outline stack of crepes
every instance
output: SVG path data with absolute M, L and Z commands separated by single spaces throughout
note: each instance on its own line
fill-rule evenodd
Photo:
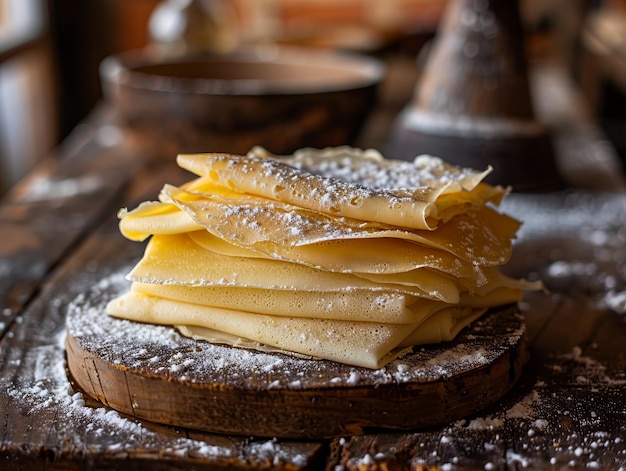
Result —
M 490 170 L 479 172 L 448 165 L 438 158 L 420 155 L 412 162 L 384 159 L 377 151 L 342 147 L 319 150 L 304 149 L 288 157 L 275 156 L 260 148 L 253 148 L 246 156 L 219 154 L 179 155 L 178 165 L 200 177 L 180 187 L 165 184 L 158 201 L 141 203 L 134 211 L 120 210 L 122 235 L 139 242 L 151 236 L 143 257 L 129 274 L 132 290 L 107 304 L 108 314 L 136 321 L 176 326 L 184 335 L 216 343 L 287 353 L 376 369 L 413 346 L 452 340 L 461 329 L 492 307 L 518 302 L 525 290 L 538 288 L 537 284 L 504 276 L 497 268 L 509 259 L 519 222 L 495 209 L 508 190 L 481 182 Z

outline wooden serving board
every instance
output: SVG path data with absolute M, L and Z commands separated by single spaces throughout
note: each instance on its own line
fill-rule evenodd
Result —
M 108 317 L 105 311 L 106 302 L 129 287 L 121 272 L 105 279 L 72 302 L 68 308 L 66 346 L 69 371 L 77 384 L 85 393 L 117 411 L 156 422 L 219 433 L 261 437 L 318 438 L 363 434 L 381 430 L 412 430 L 448 423 L 478 411 L 493 403 L 509 390 L 519 377 L 528 356 L 524 321 L 516 306 L 508 306 L 491 312 L 464 330 L 453 342 L 421 348 L 389 363 L 383 369 L 373 370 L 326 361 L 295 358 L 278 353 L 263 353 L 195 341 L 180 335 L 174 328 L 137 323 Z

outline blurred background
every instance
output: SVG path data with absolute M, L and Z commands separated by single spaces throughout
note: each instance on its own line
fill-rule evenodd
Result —
M 156 0 L 0 0 L 0 196 L 44 157 L 53 152 L 79 123 L 87 117 L 102 100 L 99 65 L 103 58 L 116 52 L 142 48 L 151 43 L 150 20 L 154 21 L 156 9 L 167 2 Z M 446 5 L 445 0 L 220 0 L 228 6 L 239 42 L 273 42 L 320 48 L 335 48 L 373 55 L 389 65 L 389 73 L 380 91 L 380 99 L 389 115 L 399 112 L 411 96 L 423 59 Z M 626 154 L 626 0 L 521 0 L 520 4 L 526 35 L 526 51 L 531 62 L 559 58 L 584 93 L 593 116 L 614 144 L 622 159 Z M 367 132 L 382 132 L 374 123 Z M 374 136 L 362 143 L 377 142 Z

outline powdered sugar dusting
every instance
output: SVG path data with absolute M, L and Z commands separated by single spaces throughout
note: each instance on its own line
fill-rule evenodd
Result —
M 454 167 L 447 164 L 440 158 L 427 155 L 421 155 L 416 157 L 413 162 L 383 160 L 382 155 L 373 149 L 360 150 L 344 146 L 320 150 L 316 149 L 301 149 L 294 154 L 293 166 L 327 178 L 338 178 L 343 181 L 360 185 L 364 187 L 377 190 L 390 189 L 423 189 L 437 184 L 463 181 L 467 178 L 475 176 L 481 173 L 473 169 Z
M 294 384 L 326 388 L 358 384 L 375 386 L 387 383 L 392 384 L 413 381 L 425 382 L 441 380 L 491 363 L 519 340 L 525 331 L 522 317 L 515 317 L 506 324 L 498 324 L 498 337 L 493 336 L 494 322 L 498 323 L 497 316 L 487 316 L 475 322 L 452 343 L 429 346 L 394 360 L 381 369 L 354 368 L 347 371 L 342 366 L 329 361 L 304 359 L 276 353 L 266 353 L 201 342 L 182 336 L 172 327 L 139 323 L 110 317 L 105 314 L 105 303 L 128 288 L 122 270 L 104 279 L 89 291 L 77 297 L 68 308 L 68 330 L 86 350 L 96 352 L 98 356 L 113 363 L 120 363 L 141 369 L 146 369 L 166 378 L 171 374 L 184 375 L 191 382 L 196 381 L 246 383 L 252 388 L 267 383 L 267 387 L 292 389 Z M 335 379 L 328 384 L 328 373 L 336 372 Z
M 534 271 L 536 277 L 540 278 L 551 292 L 570 294 L 574 296 L 586 295 L 599 308 L 609 309 L 623 316 L 626 310 L 626 197 L 622 194 L 602 194 L 577 191 L 564 194 L 544 195 L 539 198 L 514 193 L 502 203 L 503 210 L 524 222 L 513 250 L 511 274 L 515 274 L 517 264 L 525 272 L 522 276 L 527 276 L 529 270 Z
M 87 407 L 82 393 L 74 390 L 66 375 L 63 359 L 63 334 L 57 343 L 38 347 L 30 350 L 22 362 L 35 364 L 33 377 L 21 377 L 9 383 L 3 377 L 0 381 L 8 396 L 18 403 L 27 415 L 35 415 L 45 410 L 50 417 L 50 411 L 58 411 L 53 415 L 59 423 L 53 425 L 62 428 L 66 425 L 71 424 L 65 432 L 70 433 L 75 447 L 80 448 L 82 443 L 89 443 L 93 452 L 119 453 L 140 447 L 163 450 L 164 455 L 173 454 L 180 456 L 191 454 L 207 458 L 214 457 L 231 457 L 232 449 L 182 437 L 172 439 L 148 429 L 139 422 L 131 418 L 123 417 L 115 411 L 104 407 Z M 39 427 L 53 426 L 44 422 L 37 423 Z
M 141 421 L 100 405 L 76 389 L 70 381 L 65 368 L 65 345 L 64 312 L 68 307 L 65 299 L 50 292 L 43 292 L 41 300 L 45 299 L 48 307 L 36 306 L 48 314 L 43 321 L 26 317 L 24 322 L 19 322 L 19 329 L 7 333 L 4 342 L 23 342 L 22 336 L 29 336 L 29 347 L 23 350 L 9 346 L 3 353 L 6 374 L 0 377 L 0 390 L 4 396 L 3 403 L 9 406 L 4 412 L 10 426 L 4 440 L 19 440 L 8 445 L 20 446 L 21 440 L 29 438 L 12 431 L 12 427 L 22 426 L 37 427 L 37 434 L 45 436 L 46 432 L 52 437 L 48 442 L 52 448 L 50 453 L 67 453 L 73 456 L 61 456 L 58 460 L 78 459 L 88 466 L 91 461 L 103 458 L 110 460 L 140 459 L 180 462 L 181 458 L 205 464 L 212 464 L 221 469 L 230 466 L 244 468 L 251 465 L 266 469 L 279 463 L 286 467 L 299 468 L 307 465 L 316 447 L 303 443 L 287 443 L 275 440 L 226 437 L 195 432 L 190 437 L 185 430 Z M 101 293 L 120 288 L 125 281 L 122 273 L 95 282 L 90 288 Z M 102 312 L 95 322 L 82 324 L 82 335 L 102 335 L 103 342 L 107 340 L 107 326 L 98 321 L 107 315 Z M 74 291 L 86 290 L 90 282 L 90 274 L 82 273 L 71 286 Z M 150 353 L 140 347 L 133 353 L 149 362 L 158 363 L 160 354 Z M 157 328 L 151 330 L 165 344 L 173 340 L 167 336 L 169 330 Z M 183 356 L 178 356 L 179 365 L 184 368 L 187 364 Z
M 213 462 L 221 469 L 225 464 L 245 467 L 254 464 L 263 469 L 280 463 L 287 467 L 306 467 L 310 458 L 311 447 L 305 443 L 286 443 L 273 439 L 227 438 L 205 434 L 200 438 L 188 438 L 183 431 L 144 422 L 120 414 L 116 411 L 102 406 L 96 406 L 80 392 L 75 391 L 68 380 L 63 364 L 63 350 L 61 344 L 33 350 L 24 361 L 38 363 L 40 373 L 31 378 L 22 378 L 10 383 L 4 378 L 0 378 L 0 385 L 25 415 L 38 417 L 37 426 L 42 429 L 48 428 L 72 443 L 72 447 L 79 450 L 88 447 L 90 455 L 104 454 L 110 459 L 128 459 L 129 455 L 144 457 L 157 457 L 161 460 L 179 460 L 183 458 L 208 463 Z
M 437 430 L 418 432 L 402 438 L 402 450 L 411 450 L 411 464 L 418 468 L 456 471 L 462 469 L 626 469 L 626 423 L 623 419 L 622 399 L 626 373 L 610 372 L 599 362 L 582 354 L 582 350 L 577 346 L 570 353 L 549 357 L 545 377 L 522 383 L 516 392 L 479 415 L 456 421 Z M 362 469 L 376 469 L 378 463 L 388 464 L 401 455 L 397 441 L 390 435 L 376 439 L 376 453 L 365 457 L 361 453 L 362 439 L 352 438 L 343 440 L 344 456 L 353 457 L 342 463 L 346 470 L 369 459 L 370 464 Z M 560 389 L 569 379 L 561 376 L 566 370 L 571 383 L 576 383 L 576 378 L 582 376 L 590 380 L 573 389 Z M 582 399 L 591 393 L 591 401 Z M 428 455 L 420 450 L 429 450 Z

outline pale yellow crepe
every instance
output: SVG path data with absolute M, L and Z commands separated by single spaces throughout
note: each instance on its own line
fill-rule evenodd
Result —
M 158 201 L 148 201 L 142 203 L 130 213 L 127 209 L 120 210 L 118 214 L 120 218 L 120 230 L 124 236 L 131 240 L 140 241 L 144 240 L 153 234 L 175 234 L 186 233 L 191 231 L 205 229 L 194 221 L 193 218 L 187 213 L 178 209 L 175 205 L 166 204 Z
M 278 246 L 271 244 L 277 250 L 258 251 L 258 245 L 254 248 L 237 245 L 213 235 L 209 232 L 201 231 L 204 227 L 191 223 L 184 217 L 175 216 L 177 210 L 179 214 L 185 214 L 172 205 L 151 202 L 149 205 L 144 203 L 131 212 L 121 211 L 120 229 L 125 236 L 132 240 L 144 240 L 152 234 L 164 235 L 184 233 L 190 234 L 194 241 L 208 249 L 223 255 L 279 259 L 286 260 L 332 271 L 379 273 L 407 272 L 416 268 L 429 267 L 463 279 L 476 280 L 479 284 L 484 282 L 480 266 L 459 258 L 449 253 L 401 239 L 381 238 L 377 239 L 367 238 L 330 240 L 306 245 L 291 247 Z M 504 248 L 508 253 L 511 248 Z M 199 229 L 192 232 L 190 228 Z M 156 207 L 153 212 L 146 213 Z
M 475 172 L 447 165 L 439 159 L 426 156 L 416 159 L 414 163 L 388 161 L 382 158 L 374 158 L 373 152 L 367 155 L 351 152 L 347 147 L 335 152 L 310 152 L 308 156 L 309 166 L 295 166 L 299 158 L 279 160 L 259 157 L 253 152 L 246 156 L 236 156 L 225 154 L 207 154 L 179 155 L 177 161 L 180 166 L 198 175 L 209 177 L 216 183 L 239 193 L 256 195 L 334 216 L 341 216 L 417 229 L 434 229 L 443 218 L 436 201 L 442 195 L 473 190 L 490 170 L 483 172 Z M 461 197 L 455 205 L 449 199 L 445 205 L 447 219 L 466 210 L 468 205 Z M 335 171 L 331 176 L 321 175 L 319 169 L 335 166 Z M 358 181 L 337 178 L 337 174 L 359 176 Z M 497 198 L 494 191 L 493 200 Z
M 295 247 L 269 255 L 243 249 L 228 243 L 204 231 L 195 231 L 188 234 L 191 239 L 203 248 L 222 255 L 255 258 L 268 258 L 302 264 L 325 271 L 350 273 L 372 279 L 371 275 L 379 275 L 376 279 L 382 283 L 392 280 L 391 274 L 405 274 L 404 280 L 401 284 L 415 284 L 416 279 L 422 283 L 431 280 L 439 285 L 467 281 L 469 286 L 478 286 L 487 281 L 483 274 L 484 268 L 456 258 L 448 253 L 403 240 L 391 239 L 358 239 L 336 240 Z M 410 276 L 413 276 L 413 283 L 407 283 Z
M 449 302 L 457 302 L 460 289 L 453 283 L 432 284 L 430 279 L 426 276 L 423 287 L 389 283 L 383 284 L 349 273 L 328 272 L 303 265 L 276 260 L 226 256 L 204 249 L 193 242 L 187 234 L 154 236 L 149 242 L 143 257 L 131 271 L 127 277 L 131 280 L 145 283 L 162 284 L 173 284 L 193 286 L 242 286 L 277 290 L 281 289 L 317 292 L 344 291 L 361 288 L 377 291 L 386 290 L 393 290 L 399 293 Z
M 339 178 L 348 182 L 376 189 L 420 188 L 435 188 L 448 185 L 447 191 L 439 193 L 436 201 L 438 214 L 443 222 L 475 205 L 480 206 L 488 202 L 498 205 L 509 190 L 480 183 L 485 176 L 491 172 L 491 167 L 484 171 L 478 171 L 456 167 L 447 164 L 439 158 L 427 155 L 418 156 L 411 162 L 402 162 L 386 159 L 377 151 L 373 149 L 360 150 L 345 146 L 321 149 L 306 148 L 296 151 L 293 156 L 275 156 L 265 149 L 257 146 L 249 152 L 247 156 L 276 160 L 306 171 L 326 177 Z
M 412 341 L 404 341 L 409 335 L 419 339 L 420 333 L 414 333 L 419 324 L 392 324 L 377 322 L 361 322 L 274 316 L 213 307 L 171 300 L 135 292 L 129 292 L 110 302 L 107 309 L 111 315 L 118 315 L 127 319 L 160 324 L 183 325 L 189 328 L 202 327 L 274 347 L 304 355 L 370 368 L 380 368 L 382 358 L 388 357 L 398 347 L 413 345 Z M 454 313 L 435 313 L 432 317 L 441 316 L 444 320 L 443 324 L 436 321 L 426 324 L 427 328 L 422 335 L 429 340 L 434 338 L 445 339 L 451 338 L 463 322 L 454 315 L 459 309 L 453 308 Z M 474 317 L 469 309 L 460 310 L 464 316 Z
M 443 309 L 427 319 L 413 330 L 399 345 L 401 347 L 438 343 L 454 339 L 459 332 L 470 323 L 486 312 L 486 309 L 472 309 L 468 307 L 449 307 L 451 308 Z
M 353 289 L 349 291 L 331 291 L 271 290 L 261 288 L 176 285 L 158 285 L 150 283 L 133 282 L 131 291 L 194 304 L 223 308 L 231 308 L 235 305 L 241 311 L 288 317 L 306 317 L 333 320 L 371 321 L 400 324 L 408 324 L 420 322 L 442 306 L 440 302 L 391 291 L 375 291 L 364 289 Z
M 375 151 L 343 147 L 322 150 L 306 149 L 284 158 L 255 147 L 248 155 L 203 154 L 178 156 L 179 165 L 200 176 L 179 187 L 165 184 L 157 200 L 140 204 L 134 211 L 120 210 L 120 232 L 131 240 L 141 241 L 150 238 L 143 257 L 130 272 L 131 290 L 107 304 L 108 314 L 126 319 L 176 326 L 183 334 L 204 341 L 329 360 L 376 369 L 412 346 L 452 340 L 461 330 L 491 307 L 518 302 L 526 289 L 538 289 L 541 285 L 503 276 L 497 268 L 509 259 L 519 222 L 495 209 L 508 190 L 481 182 L 490 170 L 476 171 L 451 166 L 434 157 L 420 156 L 413 162 L 388 161 Z
M 189 214 L 197 224 L 204 227 L 211 233 L 231 243 L 271 255 L 296 246 L 312 244 L 330 240 L 344 240 L 364 238 L 390 238 L 407 240 L 450 252 L 457 257 L 476 264 L 489 265 L 502 264 L 509 260 L 511 249 L 510 241 L 519 227 L 519 222 L 486 206 L 460 215 L 442 225 L 435 231 L 403 230 L 397 227 L 373 226 L 345 218 L 337 218 L 268 201 L 247 200 L 241 201 L 224 200 L 208 195 L 187 192 L 166 184 L 161 194 L 162 199 L 177 206 Z

